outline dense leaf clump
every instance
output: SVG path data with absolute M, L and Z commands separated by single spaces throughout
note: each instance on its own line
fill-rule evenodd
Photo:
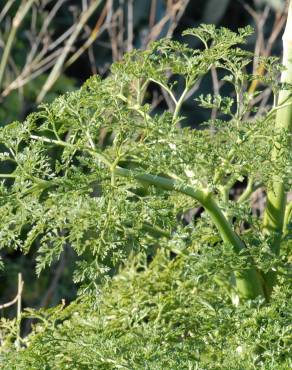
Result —
M 15 355 L 14 351 L 2 354 L 3 369 L 163 369 L 291 369 L 292 325 L 291 284 L 283 283 L 281 289 L 275 290 L 273 303 L 265 305 L 260 301 L 247 302 L 237 308 L 231 304 L 226 293 L 222 288 L 218 289 L 201 264 L 199 260 L 210 258 L 208 254 L 197 257 L 195 251 L 190 250 L 188 255 L 182 255 L 172 261 L 167 253 L 159 253 L 148 268 L 145 256 L 140 256 L 130 264 L 105 287 L 93 310 L 91 300 L 81 299 L 64 309 L 61 306 L 53 311 L 30 312 L 27 316 L 40 318 L 41 323 L 36 326 L 33 333 L 24 341 L 28 348 Z
M 237 34 L 227 30 L 204 25 L 195 30 L 187 30 L 184 34 L 198 37 L 204 46 L 204 50 L 194 50 L 183 44 L 169 40 L 156 41 L 148 51 L 135 51 L 127 55 L 123 61 L 113 65 L 111 76 L 104 80 L 94 76 L 78 91 L 60 97 L 49 105 L 43 105 L 23 123 L 16 122 L 0 130 L 0 142 L 2 146 L 0 201 L 1 222 L 0 247 L 15 248 L 26 254 L 32 247 L 38 251 L 37 266 L 38 273 L 58 259 L 65 247 L 74 249 L 77 257 L 74 279 L 80 288 L 80 298 L 68 307 L 22 314 L 38 318 L 40 322 L 26 339 L 19 338 L 19 322 L 3 322 L 2 363 L 10 369 L 92 368 L 105 369 L 127 368 L 142 369 L 270 369 L 291 367 L 291 286 L 289 280 L 291 245 L 291 214 L 287 211 L 281 239 L 281 253 L 273 253 L 274 237 L 263 229 L 262 220 L 251 211 L 250 197 L 258 187 L 270 192 L 276 178 L 283 183 L 286 191 L 291 189 L 291 168 L 290 133 L 285 129 L 276 129 L 274 124 L 277 107 L 266 110 L 254 103 L 260 92 L 250 93 L 246 88 L 255 79 L 261 84 L 269 83 L 275 97 L 281 87 L 276 81 L 282 67 L 275 58 L 260 60 L 266 71 L 264 77 L 249 75 L 251 54 L 238 47 L 252 33 L 248 27 Z M 207 109 L 217 109 L 219 116 L 204 123 L 203 129 L 195 130 L 185 127 L 179 110 L 200 80 L 212 69 L 217 69 L 230 92 L 228 97 L 197 96 L 196 102 Z M 154 87 L 162 90 L 172 102 L 173 109 L 151 105 L 151 95 Z M 185 222 L 185 214 L 196 207 L 202 207 L 200 216 Z M 241 197 L 234 196 L 235 185 L 248 182 Z M 281 155 L 274 156 L 276 145 L 281 147 Z M 269 278 L 276 270 L 278 281 Z M 17 356 L 13 350 L 13 342 L 18 346 Z
M 244 89 L 251 77 L 243 70 L 251 60 L 251 55 L 235 46 L 251 33 L 249 29 L 242 29 L 238 35 L 226 29 L 217 30 L 212 26 L 203 26 L 199 29 L 184 31 L 200 38 L 207 47 L 204 51 L 192 50 L 185 45 L 169 40 L 164 40 L 154 43 L 151 49 L 145 52 L 135 51 L 127 55 L 125 60 L 112 66 L 112 75 L 104 81 L 94 76 L 78 91 L 59 97 L 51 104 L 42 106 L 23 123 L 15 122 L 0 130 L 0 141 L 5 149 L 1 155 L 1 162 L 4 169 L 0 191 L 1 221 L 0 247 L 17 248 L 26 253 L 32 245 L 37 245 L 39 253 L 37 268 L 38 273 L 60 256 L 65 245 L 70 245 L 82 259 L 76 268 L 75 281 L 93 285 L 125 259 L 130 251 L 148 248 L 156 228 L 168 230 L 171 244 L 174 229 L 181 228 L 177 221 L 177 214 L 196 206 L 194 200 L 179 193 L 170 193 L 137 180 L 137 176 L 145 174 L 161 175 L 180 180 L 174 187 L 186 186 L 208 188 L 219 195 L 222 187 L 243 180 L 248 175 L 255 184 L 269 185 L 272 173 L 280 173 L 288 188 L 291 180 L 291 167 L 287 166 L 287 161 L 291 161 L 291 152 L 283 150 L 282 161 L 272 161 L 270 156 L 276 137 L 283 135 L 283 143 L 289 139 L 284 132 L 274 132 L 272 123 L 274 118 L 273 114 L 261 115 L 255 119 L 243 121 L 252 98 Z M 207 123 L 210 129 L 200 130 L 180 129 L 179 111 L 185 95 L 212 66 L 229 72 L 225 77 L 242 99 L 228 98 L 228 102 L 217 97 L 213 103 L 201 96 L 199 103 L 209 108 L 214 105 L 225 112 L 225 119 Z M 154 80 L 175 102 L 175 113 L 164 112 L 154 115 L 149 105 L 143 103 L 147 88 Z M 244 222 L 239 207 L 231 203 L 222 203 L 230 217 L 237 217 L 237 223 Z M 183 80 L 185 87 L 180 97 L 175 97 L 175 85 Z M 278 72 L 277 66 L 274 60 L 267 61 L 272 75 Z M 252 228 L 257 228 L 257 222 L 251 222 Z M 173 82 L 168 79 L 170 74 L 174 76 Z

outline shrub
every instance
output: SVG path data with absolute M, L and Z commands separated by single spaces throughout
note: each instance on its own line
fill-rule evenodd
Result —
M 0 141 L 4 147 L 0 160 L 11 163 L 11 173 L 1 173 L 1 246 L 9 248 L 17 248 L 26 253 L 31 247 L 38 248 L 37 273 L 41 271 L 59 257 L 65 245 L 71 246 L 79 257 L 74 276 L 75 282 L 80 285 L 80 298 L 68 307 L 24 314 L 39 318 L 41 322 L 26 339 L 20 339 L 12 323 L 2 322 L 7 333 L 3 342 L 2 359 L 11 368 L 158 368 L 275 368 L 289 368 L 291 361 L 289 357 L 291 306 L 286 305 L 291 295 L 289 277 L 291 238 L 291 205 L 286 200 L 286 194 L 291 188 L 291 153 L 290 60 L 283 59 L 288 72 L 283 72 L 282 84 L 276 82 L 278 75 L 283 69 L 276 58 L 260 58 L 267 73 L 263 76 L 252 76 L 247 72 L 253 55 L 239 47 L 251 33 L 250 28 L 240 29 L 238 35 L 226 29 L 203 25 L 196 29 L 186 30 L 183 34 L 199 37 L 205 50 L 193 50 L 184 44 L 166 39 L 153 43 L 148 51 L 132 51 L 120 62 L 113 65 L 111 76 L 104 80 L 94 76 L 78 91 L 59 97 L 50 105 L 43 105 L 22 124 L 16 122 L 0 130 Z M 181 106 L 196 84 L 212 68 L 216 68 L 235 92 L 227 97 L 202 95 L 196 99 L 206 109 L 215 108 L 222 112 L 218 119 L 205 122 L 205 129 L 194 130 L 183 126 L 183 119 L 180 115 Z M 252 100 L 261 93 L 249 94 L 246 87 L 255 79 L 271 86 L 277 105 L 264 112 L 260 112 Z M 161 87 L 173 102 L 174 112 L 153 112 L 147 101 L 153 83 Z M 259 186 L 267 191 L 267 206 L 263 220 L 251 213 L 250 197 Z M 194 207 L 203 207 L 204 213 L 186 225 L 180 216 Z M 239 198 L 231 198 L 235 184 L 247 182 L 246 188 Z M 26 346 L 15 355 L 10 343 L 15 336 Z M 174 92 L 175 87 L 184 81 L 179 97 Z

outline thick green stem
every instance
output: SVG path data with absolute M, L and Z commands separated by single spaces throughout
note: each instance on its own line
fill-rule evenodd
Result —
M 199 202 L 208 212 L 211 218 L 218 230 L 224 242 L 232 244 L 236 252 L 238 253 L 245 248 L 244 244 L 235 232 L 230 224 L 225 217 L 210 193 L 199 189 L 194 189 L 191 187 L 180 183 L 173 179 L 163 177 L 150 174 L 140 173 L 138 174 L 130 170 L 119 167 L 115 170 L 118 175 L 126 177 L 133 177 L 136 179 L 169 191 L 177 191 L 191 197 Z
M 271 237 L 271 250 L 278 256 L 280 252 L 280 246 L 283 233 L 285 210 L 287 201 L 284 183 L 279 180 L 279 177 L 274 177 L 272 187 L 268 192 L 267 197 L 267 205 L 264 217 L 264 222 L 263 224 L 265 232 Z M 281 90 L 278 97 L 278 107 L 276 115 L 275 129 L 279 132 L 285 130 L 292 132 L 292 100 L 291 89 L 284 88 L 286 89 Z M 286 68 L 281 77 L 281 82 L 284 83 L 292 84 L 292 0 L 290 0 L 287 22 L 285 31 L 283 37 L 283 64 Z M 278 140 L 272 154 L 272 160 L 276 161 L 281 157 L 283 150 L 281 142 Z M 271 291 L 276 281 L 276 273 L 272 271 L 267 274 L 266 279 L 270 290 Z
M 181 184 L 175 180 L 154 175 L 148 174 L 139 174 L 123 168 L 116 168 L 116 173 L 121 176 L 128 177 L 133 177 L 138 180 L 151 184 L 163 189 L 171 191 L 177 191 L 187 195 L 198 201 L 206 210 L 217 228 L 224 242 L 232 245 L 236 253 L 239 253 L 245 250 L 245 245 L 235 232 L 230 224 L 213 198 L 210 192 L 192 188 L 192 187 Z M 237 280 L 237 288 L 240 295 L 245 298 L 254 298 L 258 296 L 265 296 L 264 288 L 262 284 L 262 279 L 255 267 L 250 267 L 239 273 L 235 273 Z M 251 260 L 248 261 L 252 264 Z
M 284 184 L 275 176 L 271 190 L 268 191 L 267 198 L 267 205 L 264 217 L 264 227 L 267 233 L 271 234 L 272 240 L 272 250 L 278 255 L 280 251 L 280 245 L 283 229 L 286 201 L 286 196 Z M 278 99 L 278 106 L 281 108 L 277 110 L 275 126 L 276 131 L 286 130 L 292 132 L 292 101 L 291 90 L 284 89 L 280 91 Z M 281 81 L 284 83 L 292 84 L 292 0 L 290 0 L 289 10 L 286 28 L 283 37 L 283 63 L 286 69 L 282 74 Z M 272 154 L 272 160 L 275 161 L 282 156 L 282 149 L 281 142 L 277 142 Z

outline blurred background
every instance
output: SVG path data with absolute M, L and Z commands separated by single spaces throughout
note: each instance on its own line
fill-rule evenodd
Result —
M 0 0 L 0 127 L 15 120 L 21 121 L 42 102 L 50 102 L 58 95 L 78 88 L 90 76 L 96 73 L 106 78 L 113 62 L 122 59 L 124 53 L 136 48 L 146 49 L 151 41 L 166 37 L 182 40 L 181 33 L 184 29 L 197 26 L 202 23 L 210 23 L 236 30 L 240 27 L 251 25 L 255 30 L 246 47 L 253 52 L 255 56 L 281 55 L 281 37 L 286 18 L 286 0 L 85 0 Z M 63 253 L 60 260 L 38 279 L 34 271 L 35 261 L 35 254 L 33 250 L 25 256 L 18 252 L 6 250 L 0 252 L 4 262 L 4 269 L 0 271 L 1 278 L 0 291 L 0 310 L 2 316 L 15 317 L 15 305 L 7 305 L 17 294 L 18 274 L 21 273 L 24 284 L 22 294 L 22 307 L 47 307 L 58 304 L 63 297 L 67 303 L 76 296 L 76 290 L 71 279 L 75 256 L 68 247 Z M 220 85 L 220 79 L 214 72 L 200 84 L 200 93 L 216 91 Z M 154 91 L 152 104 L 158 106 L 162 102 L 171 109 L 171 102 L 158 91 Z M 206 112 L 197 109 L 192 125 L 207 119 Z M 193 108 L 193 99 L 189 99 L 184 105 L 183 114 L 188 117 Z M 264 73 L 254 59 L 253 72 Z M 262 96 L 263 104 L 269 100 L 269 93 Z M 192 46 L 198 48 L 199 44 L 192 40 Z

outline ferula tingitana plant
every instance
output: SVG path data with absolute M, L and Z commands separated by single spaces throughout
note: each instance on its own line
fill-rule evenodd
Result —
M 103 80 L 94 76 L 78 91 L 60 97 L 49 105 L 43 105 L 23 123 L 15 122 L 1 129 L 0 244 L 2 248 L 14 248 L 26 253 L 32 249 L 38 250 L 37 269 L 38 274 L 60 256 L 64 247 L 72 248 L 78 256 L 74 278 L 80 289 L 80 297 L 69 306 L 36 312 L 28 311 L 21 316 L 38 318 L 41 322 L 25 340 L 20 337 L 20 321 L 1 320 L 0 365 L 7 369 L 115 369 L 119 368 L 150 369 L 291 369 L 291 249 L 292 203 L 287 203 L 287 194 L 292 188 L 291 125 L 292 114 L 291 99 L 292 68 L 291 64 L 292 0 L 283 41 L 284 49 L 283 67 L 276 58 L 258 58 L 266 73 L 262 76 L 249 75 L 252 54 L 239 47 L 253 31 L 249 28 L 241 29 L 237 33 L 207 25 L 185 31 L 184 36 L 200 38 L 203 49 L 193 50 L 188 45 L 166 39 L 153 43 L 148 51 L 134 51 L 126 55 L 123 61 L 113 64 L 110 77 Z M 190 129 L 181 113 L 182 106 L 197 84 L 213 67 L 229 92 L 228 96 L 198 95 L 194 104 L 218 111 L 218 117 L 205 122 L 200 129 Z M 153 108 L 149 102 L 154 88 L 163 90 L 173 104 L 173 111 Z M 252 196 L 259 187 L 267 194 L 267 205 L 263 217 L 252 212 Z M 266 84 L 270 86 L 274 96 L 274 105 L 263 110 L 255 104 Z M 195 207 L 201 207 L 201 215 L 185 222 L 182 216 Z M 247 93 L 252 80 L 257 80 L 258 91 L 253 94 Z M 241 183 L 244 189 L 239 197 L 234 194 L 235 187 Z
M 209 278 L 224 285 L 235 303 L 242 299 L 261 297 L 269 301 L 278 272 L 284 273 L 288 257 L 288 241 L 291 236 L 291 204 L 287 204 L 285 195 L 291 188 L 291 154 L 290 147 L 291 125 L 290 85 L 291 81 L 291 39 L 292 5 L 291 5 L 284 40 L 284 70 L 276 58 L 260 58 L 266 70 L 264 77 L 248 74 L 252 55 L 239 47 L 253 31 L 249 28 L 240 29 L 238 33 L 208 25 L 184 31 L 184 36 L 200 38 L 203 50 L 193 50 L 185 44 L 166 39 L 153 43 L 148 51 L 134 51 L 126 55 L 123 61 L 113 65 L 111 76 L 103 80 L 96 76 L 87 81 L 80 90 L 60 97 L 51 104 L 41 106 L 22 123 L 15 122 L 1 129 L 1 186 L 0 191 L 1 223 L 0 240 L 2 248 L 16 248 L 26 254 L 32 246 L 38 249 L 37 273 L 59 257 L 65 245 L 73 248 L 79 257 L 74 277 L 82 292 L 94 291 L 107 276 L 112 274 L 132 255 L 140 251 L 153 255 L 157 249 L 171 250 L 175 255 L 187 253 L 190 248 L 200 254 L 202 249 L 209 248 L 221 251 L 221 262 L 209 272 Z M 197 130 L 183 127 L 184 119 L 181 115 L 182 105 L 197 82 L 210 72 L 214 67 L 225 82 L 234 91 L 228 96 L 200 96 L 196 99 L 198 104 L 208 109 L 215 107 L 221 113 L 218 119 L 205 122 L 204 129 Z M 254 97 L 247 92 L 247 88 L 254 78 L 272 86 L 276 104 L 267 112 L 257 112 L 257 107 L 252 104 Z M 168 95 L 174 106 L 173 112 L 153 110 L 148 103 L 150 86 L 154 84 Z M 250 198 L 258 187 L 265 188 L 268 194 L 267 210 L 263 221 L 250 212 Z M 185 225 L 177 215 L 199 206 L 204 208 L 202 216 Z M 232 190 L 238 182 L 247 182 L 247 187 L 238 199 L 231 198 Z M 275 81 L 282 70 L 282 83 Z

